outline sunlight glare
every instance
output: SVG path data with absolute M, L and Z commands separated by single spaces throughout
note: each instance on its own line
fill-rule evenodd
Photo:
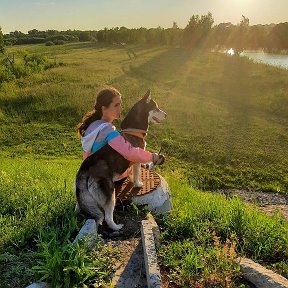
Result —
M 228 54 L 232 56 L 234 55 L 234 51 L 233 48 L 231 48 L 227 51 L 227 55 Z

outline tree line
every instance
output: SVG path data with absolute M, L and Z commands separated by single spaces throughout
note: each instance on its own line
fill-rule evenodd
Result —
M 179 28 L 175 21 L 171 28 L 165 29 L 161 27 L 153 28 L 134 28 L 130 29 L 123 27 L 106 28 L 101 30 L 85 31 L 74 30 L 60 31 L 54 30 L 40 31 L 36 29 L 30 30 L 26 34 L 20 31 L 15 31 L 3 35 L 0 29 L 0 40 L 4 46 L 12 45 L 44 43 L 47 45 L 57 45 L 69 42 L 88 41 L 92 41 L 117 45 L 132 44 L 147 44 L 158 45 L 179 46 L 191 49 L 197 48 L 210 49 L 221 49 L 234 48 L 237 52 L 246 49 L 263 49 L 269 52 L 288 51 L 288 22 L 276 24 L 262 25 L 250 25 L 247 17 L 243 16 L 239 24 L 226 23 L 222 23 L 213 26 L 214 20 L 210 12 L 206 15 L 193 15 L 184 29 Z

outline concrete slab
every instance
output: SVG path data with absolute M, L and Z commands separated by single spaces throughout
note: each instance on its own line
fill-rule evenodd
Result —
M 139 196 L 133 196 L 131 201 L 138 205 L 148 205 L 148 209 L 153 212 L 157 214 L 163 214 L 169 212 L 173 209 L 171 192 L 168 185 L 166 181 L 163 177 L 159 175 L 161 182 L 160 180 L 160 185 L 153 191 L 147 194 L 146 194 Z
M 156 249 L 160 248 L 160 230 L 152 214 L 150 213 L 149 212 L 146 216 L 146 220 L 148 220 L 150 222 L 154 238 L 154 241 Z
M 93 248 L 95 246 L 97 235 L 97 228 L 96 223 L 94 219 L 87 219 L 78 234 L 75 238 L 73 242 L 73 244 L 77 243 L 80 240 L 84 238 L 87 240 L 87 244 L 89 249 Z
M 113 243 L 113 246 L 117 247 L 120 251 L 121 262 L 120 260 L 119 263 L 116 263 L 116 271 L 112 279 L 112 283 L 113 287 L 120 288 L 147 288 L 145 269 L 143 255 L 143 250 L 140 238 L 135 238 L 127 240 L 117 241 L 117 243 Z
M 160 271 L 160 269 L 157 262 L 157 258 L 155 245 L 153 233 L 152 226 L 149 220 L 142 220 L 141 225 L 141 233 L 143 249 L 145 265 L 146 273 L 147 284 L 148 288 L 160 288 L 162 285 Z
M 243 276 L 249 281 L 257 287 L 262 288 L 288 288 L 288 280 L 282 276 L 278 274 L 277 274 L 270 270 L 257 263 L 256 263 L 250 259 L 246 258 L 239 258 L 235 261 L 240 264 L 241 270 L 243 272 Z

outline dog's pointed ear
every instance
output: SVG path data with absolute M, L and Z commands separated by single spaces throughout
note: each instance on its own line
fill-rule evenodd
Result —
M 145 94 L 142 99 L 147 103 L 149 103 L 151 99 L 151 92 L 149 88 Z

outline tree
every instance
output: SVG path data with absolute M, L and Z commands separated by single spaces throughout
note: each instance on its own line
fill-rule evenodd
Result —
M 202 15 L 201 17 L 198 15 L 193 15 L 190 19 L 188 25 L 185 27 L 182 40 L 182 44 L 183 46 L 188 48 L 193 49 L 200 46 L 202 44 L 203 44 L 208 35 L 208 34 L 211 29 L 214 22 L 214 20 L 211 13 L 210 12 L 206 15 Z
M 179 29 L 179 28 L 176 22 L 173 22 L 173 24 L 172 28 L 175 29 Z
M 85 32 L 81 32 L 79 35 L 79 41 L 81 42 L 86 41 L 90 41 L 91 39 L 91 33 L 88 31 L 83 31 Z
M 226 48 L 229 46 L 231 47 L 231 43 L 229 43 L 231 35 L 233 32 L 233 27 L 234 27 L 232 23 L 228 22 L 229 23 L 221 23 L 217 25 L 212 28 L 210 33 L 209 34 L 209 43 L 211 48 L 221 49 Z
M 272 41 L 275 51 L 287 50 L 288 48 L 288 42 L 287 38 L 288 28 L 288 22 L 284 22 L 286 23 L 280 23 L 274 26 L 272 30 L 271 29 L 271 33 L 273 36 L 271 37 Z
M 0 29 L 0 53 L 4 53 L 4 41 L 1 26 Z
M 237 26 L 237 28 L 234 40 L 234 49 L 236 52 L 240 52 L 241 51 L 247 46 L 247 42 L 249 29 L 249 19 L 243 15 L 242 14 L 242 18 L 240 22 Z
M 38 36 L 36 35 L 40 32 L 36 29 L 33 29 L 28 31 L 28 35 L 34 36 Z

